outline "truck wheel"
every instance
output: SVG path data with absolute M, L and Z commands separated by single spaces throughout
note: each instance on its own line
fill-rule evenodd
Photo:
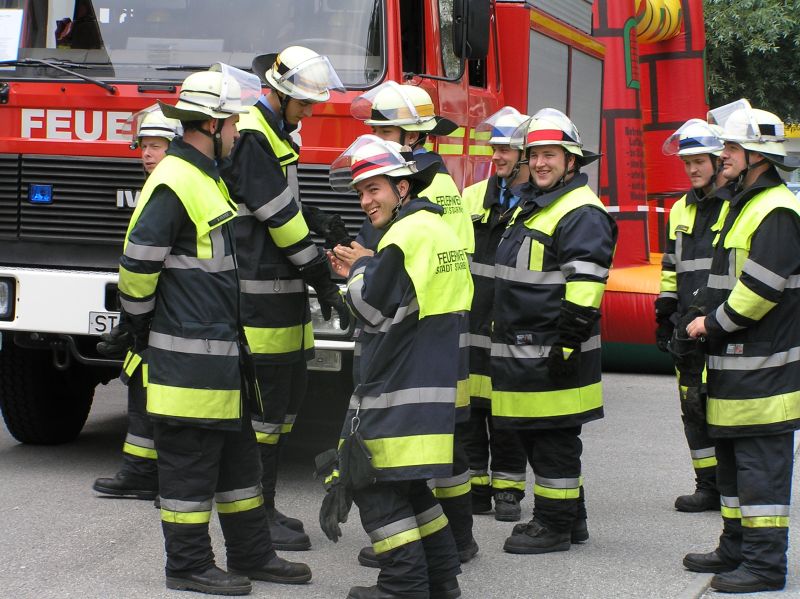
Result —
M 87 418 L 94 396 L 94 381 L 82 368 L 74 366 L 63 373 L 53 367 L 50 352 L 17 347 L 10 341 L 0 350 L 0 404 L 7 429 L 18 442 L 34 444 L 58 444 L 72 441 L 80 432 Z

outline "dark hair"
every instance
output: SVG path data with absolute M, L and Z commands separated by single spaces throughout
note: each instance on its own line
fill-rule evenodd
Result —
M 181 124 L 185 132 L 187 131 L 198 130 L 202 129 L 202 125 L 208 121 L 214 119 L 210 118 L 209 119 L 185 121 L 181 120 Z

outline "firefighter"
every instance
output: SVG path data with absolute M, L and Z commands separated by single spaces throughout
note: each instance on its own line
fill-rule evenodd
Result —
M 389 81 L 356 98 L 351 105 L 351 114 L 371 127 L 373 134 L 382 139 L 398 143 L 409 148 L 421 169 L 436 162 L 438 170 L 430 186 L 420 192 L 420 196 L 442 206 L 444 219 L 456 233 L 468 254 L 474 250 L 474 236 L 469 215 L 465 210 L 458 188 L 437 153 L 425 150 L 424 145 L 428 135 L 448 135 L 458 127 L 448 119 L 435 115 L 433 101 L 425 90 L 416 86 Z M 479 548 L 474 538 L 470 489 L 469 461 L 462 442 L 463 427 L 456 428 L 453 471 L 450 476 L 434 481 L 434 493 L 441 503 L 453 531 L 462 563 L 469 561 L 477 554 Z M 458 423 L 465 423 L 469 420 L 468 361 L 468 348 L 463 347 L 456 418 Z M 383 232 L 366 219 L 354 246 L 375 249 Z M 367 546 L 360 551 L 358 561 L 366 567 L 378 567 L 378 562 L 371 547 Z
M 154 445 L 152 424 L 146 413 L 146 396 L 142 382 L 141 371 L 138 367 L 139 361 L 132 356 L 125 363 L 134 367 L 124 372 L 123 377 L 128 387 L 128 429 L 123 448 L 123 465 L 113 478 L 97 478 L 92 488 L 101 494 L 148 500 L 154 500 L 158 493 L 157 456 Z M 156 104 L 134 115 L 131 119 L 133 137 L 130 149 L 141 148 L 141 160 L 146 177 L 164 157 L 171 140 L 182 133 L 180 122 L 174 119 L 167 119 Z M 126 357 L 130 340 L 128 335 L 121 335 L 120 327 L 116 327 L 109 333 L 102 335 L 97 347 L 99 352 L 109 358 L 122 359 Z
M 443 218 L 455 231 L 468 253 L 472 253 L 474 245 L 474 236 L 469 216 L 465 210 L 459 190 L 439 154 L 424 148 L 428 136 L 450 135 L 459 127 L 448 119 L 436 115 L 432 99 L 424 89 L 413 85 L 401 85 L 393 81 L 388 81 L 356 98 L 351 105 L 351 115 L 370 126 L 373 134 L 383 139 L 396 142 L 411 149 L 415 160 L 421 168 L 432 162 L 437 162 L 439 169 L 431 185 L 420 193 L 421 197 L 426 197 L 444 208 Z M 371 249 L 376 247 L 381 235 L 366 218 L 357 240 L 360 244 Z
M 465 189 L 462 198 L 474 225 L 475 245 L 471 267 L 475 290 L 470 316 L 469 388 L 471 405 L 469 422 L 466 426 L 465 445 L 470 464 L 472 507 L 473 514 L 491 512 L 494 497 L 495 518 L 500 521 L 518 521 L 521 516 L 520 502 L 525 492 L 526 456 L 516 431 L 495 428 L 491 416 L 491 380 L 489 367 L 490 341 L 494 287 L 494 263 L 497 246 L 519 200 L 519 188 L 529 180 L 530 172 L 522 150 L 510 148 L 510 137 L 516 128 L 529 118 L 507 105 L 481 123 L 476 130 L 478 137 L 487 137 L 496 174 Z M 489 473 L 491 455 L 491 479 Z
M 706 417 L 710 436 L 716 441 L 717 485 L 721 495 L 723 530 L 716 550 L 706 554 L 688 553 L 682 563 L 691 571 L 716 573 L 709 585 L 718 591 L 740 593 L 783 589 L 787 570 L 788 523 L 793 463 L 793 434 L 800 422 L 800 365 L 795 356 L 800 339 L 800 204 L 784 184 L 775 167 L 790 170 L 800 167 L 800 161 L 786 157 L 783 122 L 772 113 L 752 108 L 744 99 L 709 112 L 709 123 L 719 124 L 724 147 L 721 155 L 723 176 L 733 183 L 734 195 L 723 211 L 711 265 L 705 314 L 684 325 L 690 338 L 706 338 L 708 359 Z
M 602 417 L 599 309 L 616 242 L 616 225 L 589 186 L 587 176 L 578 170 L 599 156 L 582 149 L 579 133 L 568 117 L 554 109 L 543 108 L 514 132 L 511 146 L 526 149 L 532 182 L 521 189 L 520 202 L 496 251 L 495 266 L 494 322 L 491 338 L 492 415 L 496 428 L 517 429 L 535 476 L 533 520 L 515 526 L 503 549 L 512 553 L 541 553 L 569 550 L 571 542 L 585 541 L 588 537 L 581 471 L 581 425 Z
M 328 100 L 332 89 L 341 89 L 341 84 L 327 58 L 303 47 L 291 46 L 276 55 L 262 55 L 254 59 L 252 69 L 271 89 L 238 120 L 240 136 L 223 176 L 239 206 L 239 215 L 236 221 L 237 253 L 240 275 L 242 321 L 255 362 L 264 408 L 263 419 L 257 406 L 250 406 L 263 465 L 262 487 L 273 543 L 277 549 L 301 551 L 309 549 L 311 544 L 300 520 L 286 516 L 274 507 L 280 448 L 292 429 L 307 388 L 307 361 L 314 356 L 314 342 L 307 285 L 313 286 L 325 319 L 330 321 L 332 308 L 338 315 L 339 325 L 346 330 L 349 316 L 338 287 L 332 280 L 326 256 L 313 242 L 301 209 L 297 179 L 298 147 L 289 135 L 311 112 L 314 105 Z
M 712 241 L 717 232 L 712 228 L 719 216 L 724 201 L 718 195 L 718 158 L 724 144 L 704 120 L 692 119 L 685 123 L 664 142 L 663 153 L 667 156 L 677 155 L 682 161 L 692 188 L 671 207 L 666 236 L 666 248 L 662 258 L 660 293 L 655 303 L 657 345 L 660 350 L 667 351 L 676 323 L 692 306 L 698 289 L 706 286 L 713 248 Z M 679 375 L 679 393 L 681 401 L 681 415 L 695 473 L 696 488 L 693 494 L 679 496 L 675 502 L 675 508 L 683 513 L 719 509 L 719 493 L 716 487 L 716 460 L 713 442 L 708 433 L 703 410 L 695 409 L 704 399 L 704 359 L 699 355 L 694 370 L 686 359 L 678 368 Z
M 451 476 L 457 383 L 460 376 L 460 342 L 469 328 L 466 317 L 472 294 L 467 258 L 460 240 L 440 218 L 444 208 L 417 194 L 431 184 L 439 165 L 430 162 L 420 171 L 399 144 L 366 134 L 357 139 L 331 166 L 331 184 L 338 191 L 353 186 L 372 225 L 383 232 L 377 251 L 337 246 L 331 258 L 337 272 L 348 277 L 347 301 L 361 325 L 360 359 L 355 372 L 356 383 L 343 428 L 343 441 L 356 431 L 372 455 L 376 481 L 352 492 L 381 569 L 376 586 L 351 588 L 349 599 L 420 597 L 439 599 L 459 597 L 460 592 L 456 576 L 461 572 L 451 526 L 425 479 Z
M 247 347 L 240 330 L 238 315 L 239 293 L 232 222 L 237 211 L 219 175 L 217 165 L 228 156 L 236 136 L 236 119 L 247 110 L 241 97 L 256 99 L 261 88 L 255 76 L 218 64 L 212 70 L 191 74 L 184 82 L 176 106 L 160 103 L 164 116 L 181 120 L 185 135 L 172 141 L 166 156 L 147 179 L 128 228 L 120 264 L 119 285 L 122 319 L 136 354 L 147 356 L 143 379 L 147 392 L 147 412 L 153 422 L 158 465 L 162 528 L 166 543 L 166 588 L 220 594 L 248 594 L 252 579 L 286 583 L 302 583 L 311 579 L 309 567 L 277 558 L 272 546 L 260 486 L 260 461 L 250 420 L 242 410 L 242 377 L 251 374 L 239 364 L 246 364 Z M 214 501 L 226 544 L 228 572 L 216 567 L 208 530 Z M 255 385 L 247 385 L 248 392 L 254 392 Z

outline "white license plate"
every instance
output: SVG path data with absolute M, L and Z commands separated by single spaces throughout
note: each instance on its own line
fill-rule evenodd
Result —
M 337 372 L 342 370 L 342 363 L 341 352 L 330 350 L 315 350 L 315 355 L 307 364 L 309 370 L 326 371 L 330 371 Z
M 119 323 L 120 315 L 118 312 L 89 312 L 89 334 L 99 335 L 104 333 L 108 333 L 115 326 Z

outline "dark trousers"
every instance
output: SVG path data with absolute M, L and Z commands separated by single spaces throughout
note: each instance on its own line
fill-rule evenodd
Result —
M 788 522 L 793 464 L 793 433 L 779 435 L 722 439 L 716 439 L 717 471 L 717 484 L 721 494 L 723 522 L 724 527 L 719 543 L 719 551 L 727 560 L 739 563 L 746 569 L 763 580 L 773 583 L 784 584 L 787 570 Z
M 454 448 L 452 477 L 433 479 L 432 482 L 434 495 L 439 502 L 448 520 L 458 549 L 465 549 L 470 543 L 473 537 L 473 522 L 469 464 L 462 440 L 466 430 L 462 424 L 456 424 L 454 436 Z
M 255 366 L 265 412 L 263 422 L 259 414 L 253 416 L 253 424 L 258 442 L 263 470 L 262 483 L 265 505 L 269 508 L 274 507 L 280 450 L 292 428 L 306 393 L 308 380 L 306 361 L 299 361 L 293 363 Z
M 582 443 L 580 438 L 581 426 L 558 429 L 519 430 L 519 436 L 535 474 L 533 519 L 558 532 L 571 530 L 576 519 L 586 519 L 586 514 L 583 485 L 581 478 L 581 465 Z
M 429 595 L 429 581 L 440 582 L 451 579 L 460 573 L 460 565 L 452 532 L 440 506 L 424 479 L 409 481 L 381 482 L 354 493 L 354 501 L 359 509 L 363 527 L 369 535 L 381 569 L 378 578 L 378 585 L 381 590 L 412 599 L 427 599 Z
M 244 419 L 241 431 L 227 431 L 171 424 L 156 420 L 154 426 L 156 446 L 159 454 L 158 467 L 162 525 L 165 541 L 167 575 L 203 571 L 215 563 L 208 530 L 213 501 L 216 501 L 219 520 L 225 540 L 228 567 L 245 570 L 259 568 L 274 556 L 260 488 L 261 466 L 254 434 L 248 419 Z
M 696 488 L 716 492 L 716 467 L 717 463 L 714 440 L 709 437 L 707 424 L 690 421 L 682 411 L 681 418 L 683 423 L 685 436 L 690 452 L 693 467 L 695 474 Z
M 480 408 L 473 405 L 470 410 L 470 420 L 462 425 L 465 429 L 463 437 L 472 476 L 472 493 L 477 497 L 488 497 L 498 492 L 510 492 L 520 500 L 525 496 L 526 454 L 517 431 L 510 429 L 496 429 L 493 424 L 490 408 Z M 491 468 L 491 478 L 488 476 Z
M 152 479 L 155 485 L 157 477 L 157 453 L 155 449 L 153 434 L 153 424 L 146 411 L 146 390 L 143 386 L 141 368 L 138 368 L 128 382 L 128 429 L 123 449 L 123 463 L 121 471 L 145 478 Z

